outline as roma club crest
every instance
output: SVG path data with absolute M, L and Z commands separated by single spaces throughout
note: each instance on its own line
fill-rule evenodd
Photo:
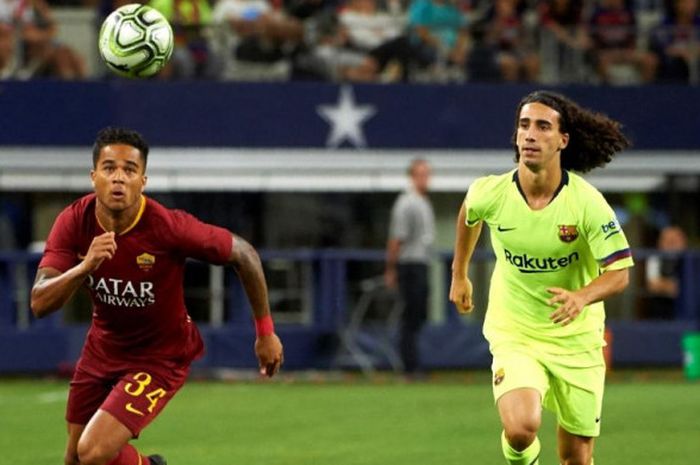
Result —
M 155 256 L 147 253 L 144 253 L 136 257 L 136 262 L 139 267 L 140 268 L 145 271 L 149 271 L 153 267 L 155 263 Z
M 559 237 L 561 241 L 566 243 L 570 243 L 577 239 L 578 235 L 577 226 L 575 225 L 559 225 Z
M 505 370 L 502 368 L 500 368 L 495 372 L 494 377 L 494 385 L 496 386 L 500 385 L 503 380 L 505 376 Z

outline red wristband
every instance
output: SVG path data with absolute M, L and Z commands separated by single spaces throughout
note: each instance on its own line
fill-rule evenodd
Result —
M 257 337 L 266 336 L 274 333 L 274 324 L 271 315 L 268 314 L 260 318 L 255 318 L 255 325 L 256 333 Z

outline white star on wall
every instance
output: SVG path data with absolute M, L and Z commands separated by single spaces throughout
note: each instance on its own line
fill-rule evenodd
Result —
M 364 148 L 367 145 L 361 125 L 367 120 L 376 114 L 376 109 L 374 105 L 357 105 L 355 101 L 353 90 L 351 86 L 342 86 L 340 90 L 339 99 L 336 105 L 319 105 L 316 112 L 327 122 L 331 125 L 331 130 L 326 143 L 327 147 L 337 148 L 346 140 L 355 146 Z

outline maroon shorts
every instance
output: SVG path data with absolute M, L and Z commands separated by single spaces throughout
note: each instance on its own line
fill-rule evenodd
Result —
M 86 425 L 99 408 L 112 415 L 129 429 L 135 438 L 149 423 L 153 421 L 184 383 L 189 371 L 189 363 L 185 365 L 178 365 L 171 362 L 160 362 L 154 361 L 114 363 L 108 368 L 102 366 L 85 351 L 78 364 L 70 386 L 66 417 L 67 422 Z

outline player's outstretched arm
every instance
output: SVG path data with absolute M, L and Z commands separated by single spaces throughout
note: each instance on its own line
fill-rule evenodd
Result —
M 468 272 L 469 264 L 481 231 L 482 223 L 480 222 L 473 227 L 468 227 L 465 222 L 466 214 L 464 205 L 461 206 L 457 219 L 456 230 L 456 237 L 452 267 L 452 277 L 449 297 L 450 301 L 454 303 L 460 314 L 468 313 L 473 310 L 472 291 L 472 284 L 468 277 Z
M 83 261 L 77 265 L 63 273 L 53 268 L 45 267 L 39 269 L 31 293 L 31 308 L 34 315 L 39 318 L 47 315 L 61 308 L 82 284 L 89 274 L 99 268 L 103 261 L 113 257 L 117 247 L 114 232 L 108 232 L 94 238 Z
M 278 371 L 283 361 L 283 350 L 281 342 L 275 333 L 269 307 L 267 287 L 259 255 L 251 245 L 239 236 L 233 235 L 234 243 L 231 254 L 230 263 L 238 274 L 251 306 L 256 326 L 256 334 L 255 351 L 259 361 L 261 374 L 271 377 Z

